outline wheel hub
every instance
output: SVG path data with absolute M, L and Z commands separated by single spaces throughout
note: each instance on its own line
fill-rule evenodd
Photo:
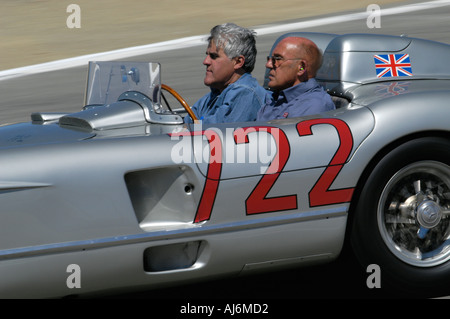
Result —
M 439 205 L 435 202 L 431 200 L 424 200 L 418 205 L 416 212 L 417 220 L 421 226 L 425 228 L 430 229 L 438 225 L 442 217 L 442 211 Z
M 420 267 L 430 267 L 442 264 L 450 259 L 450 166 L 443 163 L 431 161 L 420 161 L 407 166 L 400 170 L 388 181 L 381 195 L 378 208 L 378 222 L 380 227 L 381 235 L 391 252 L 401 260 L 408 264 Z

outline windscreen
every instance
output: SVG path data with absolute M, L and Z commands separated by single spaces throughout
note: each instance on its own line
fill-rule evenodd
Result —
M 103 105 L 116 102 L 119 96 L 126 91 L 137 91 L 144 94 L 152 100 L 154 104 L 159 105 L 161 92 L 160 87 L 160 63 L 155 63 L 143 62 L 98 61 L 89 63 L 87 85 L 85 97 L 85 105 Z

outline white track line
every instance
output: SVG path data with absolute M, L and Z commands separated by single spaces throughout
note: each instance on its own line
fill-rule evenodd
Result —
M 361 12 L 341 15 L 305 21 L 275 26 L 270 26 L 266 28 L 257 29 L 258 35 L 262 35 L 281 32 L 288 32 L 294 30 L 299 30 L 307 28 L 339 23 L 363 19 L 367 19 L 369 15 L 368 11 Z M 381 17 L 424 10 L 437 8 L 450 5 L 450 0 L 438 0 L 436 1 L 422 2 L 385 9 L 381 9 Z M 376 4 L 376 0 L 374 0 L 374 4 Z
M 208 35 L 201 35 L 199 36 L 187 37 L 174 40 L 110 51 L 64 59 L 23 67 L 0 71 L 0 81 L 22 76 L 45 72 L 53 71 L 87 65 L 88 61 L 103 60 L 119 60 L 124 58 L 177 49 L 191 47 L 204 44 Z M 368 14 L 365 10 L 364 12 L 354 13 L 337 16 L 316 19 L 282 25 L 262 27 L 255 30 L 259 36 L 281 32 L 285 32 L 326 25 L 364 19 L 368 18 Z M 381 16 L 385 16 L 424 10 L 436 8 L 450 5 L 450 0 L 437 0 L 400 6 L 381 10 Z

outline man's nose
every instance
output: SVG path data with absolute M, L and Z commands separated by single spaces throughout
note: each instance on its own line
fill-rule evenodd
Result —
M 266 68 L 273 69 L 274 67 L 272 60 L 273 61 L 272 59 L 268 57 L 267 60 L 266 64 L 265 65 Z

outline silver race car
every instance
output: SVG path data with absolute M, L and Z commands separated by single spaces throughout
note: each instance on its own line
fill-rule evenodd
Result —
M 337 258 L 346 243 L 350 243 L 363 266 L 378 265 L 384 281 L 406 288 L 418 288 L 425 291 L 447 286 L 450 281 L 450 86 L 449 45 L 415 38 L 359 34 L 340 35 L 311 33 L 289 33 L 310 38 L 324 50 L 324 60 L 318 78 L 338 105 L 336 110 L 313 116 L 272 121 L 203 125 L 184 125 L 183 116 L 191 112 L 188 105 L 176 91 L 160 82 L 160 64 L 137 62 L 90 62 L 84 109 L 74 114 L 33 113 L 31 122 L 0 127 L 0 298 L 42 298 L 148 288 L 253 272 L 329 262 Z M 168 103 L 164 97 L 172 94 L 182 107 Z

